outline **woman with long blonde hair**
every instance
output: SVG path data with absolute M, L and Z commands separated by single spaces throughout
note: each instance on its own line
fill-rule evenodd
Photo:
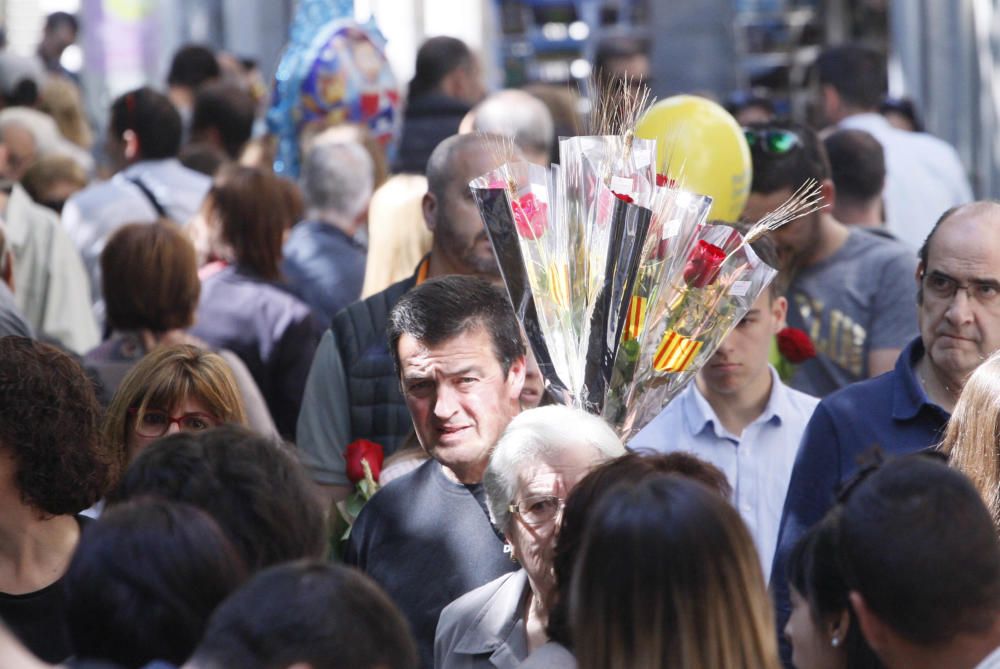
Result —
M 1000 353 L 994 353 L 974 371 L 965 384 L 938 449 L 949 456 L 949 464 L 970 478 L 983 499 L 993 518 L 996 526 L 1000 529 Z
M 368 252 L 361 298 L 366 298 L 401 280 L 410 277 L 421 260 L 430 250 L 432 238 L 424 220 L 422 210 L 422 200 L 427 191 L 427 179 L 420 175 L 395 175 L 373 193 L 369 206 L 368 215 Z
M 672 474 L 621 485 L 605 494 L 587 524 L 581 551 L 573 571 L 570 601 L 571 634 L 579 669 L 778 669 L 779 664 L 773 615 L 753 540 L 735 509 L 707 486 Z

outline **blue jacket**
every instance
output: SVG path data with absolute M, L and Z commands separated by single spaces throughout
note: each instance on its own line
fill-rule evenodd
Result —
M 293 227 L 283 249 L 282 271 L 292 292 L 311 307 L 323 326 L 329 325 L 335 313 L 359 299 L 364 277 L 366 258 L 366 248 L 342 231 L 330 224 L 318 221 L 302 221 Z
M 886 454 L 906 454 L 929 448 L 940 441 L 950 414 L 929 400 L 914 372 L 914 367 L 925 353 L 919 336 L 903 349 L 893 370 L 877 377 L 850 385 L 828 396 L 820 402 L 807 425 L 792 473 L 784 506 L 770 582 L 775 603 L 783 663 L 790 667 L 790 649 L 782 633 L 790 613 L 789 595 L 786 574 L 787 558 L 792 548 L 805 531 L 820 520 L 834 504 L 837 489 L 857 471 L 859 458 L 876 445 Z

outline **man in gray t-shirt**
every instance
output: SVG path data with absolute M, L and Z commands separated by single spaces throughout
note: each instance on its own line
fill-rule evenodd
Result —
M 817 350 L 818 356 L 799 365 L 789 383 L 792 387 L 815 396 L 822 397 L 848 384 L 873 376 L 870 364 L 872 351 L 897 351 L 918 334 L 915 308 L 916 290 L 914 279 L 917 260 L 905 244 L 873 234 L 857 227 L 850 227 L 844 244 L 830 256 L 798 271 L 788 290 L 788 325 L 807 331 Z M 875 357 L 889 358 L 882 352 Z
M 773 233 L 786 278 L 790 278 L 788 324 L 806 331 L 816 348 L 817 357 L 800 365 L 789 384 L 795 389 L 822 397 L 844 386 L 891 370 L 901 349 L 918 334 L 914 307 L 916 258 L 904 244 L 843 224 L 832 217 L 829 207 L 787 224 Z M 820 182 L 825 203 L 832 206 L 835 196 L 826 153 L 815 132 L 801 124 L 788 121 L 750 126 L 747 131 L 753 162 L 753 183 L 744 216 L 755 221 L 778 206 L 809 178 Z M 935 217 L 942 212 L 928 212 Z

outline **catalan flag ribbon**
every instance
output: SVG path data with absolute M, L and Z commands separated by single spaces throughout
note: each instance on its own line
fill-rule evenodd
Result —
M 550 292 L 552 299 L 560 306 L 564 308 L 568 307 L 570 298 L 569 271 L 567 264 L 557 263 L 549 263 L 547 276 L 548 276 Z
M 626 341 L 637 339 L 642 330 L 645 320 L 648 300 L 644 297 L 636 295 L 631 298 L 628 309 L 626 319 L 623 335 L 623 339 Z
M 653 360 L 653 369 L 658 372 L 681 372 L 687 370 L 694 358 L 703 345 L 703 342 L 680 335 L 671 330 L 666 333 L 657 348 Z

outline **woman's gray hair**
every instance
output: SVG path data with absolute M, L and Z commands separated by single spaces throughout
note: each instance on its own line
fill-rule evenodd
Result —
M 601 418 L 567 406 L 551 405 L 524 411 L 512 420 L 500 437 L 492 453 L 483 480 L 487 503 L 492 521 L 502 532 L 506 532 L 510 519 L 509 507 L 517 490 L 518 476 L 524 464 L 541 461 L 550 462 L 560 454 L 590 446 L 596 450 L 600 459 L 607 460 L 626 454 L 624 446 L 610 426 Z

